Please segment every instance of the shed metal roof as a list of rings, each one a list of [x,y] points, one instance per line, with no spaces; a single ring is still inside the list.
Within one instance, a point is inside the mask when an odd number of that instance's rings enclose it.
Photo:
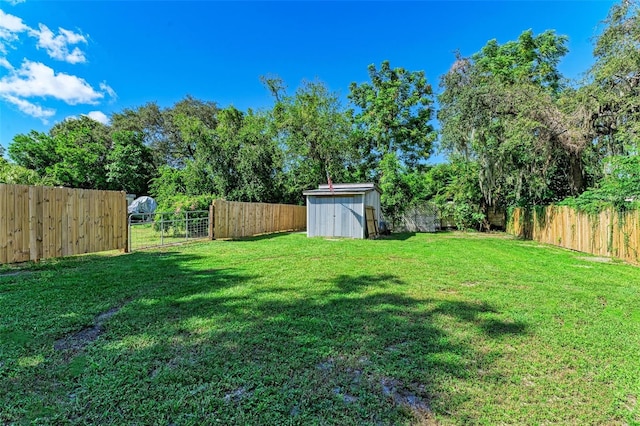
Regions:
[[[333,184],[333,191],[330,190],[328,184],[323,184],[319,185],[318,189],[304,191],[303,195],[327,196],[358,195],[365,194],[374,190],[380,192],[379,188],[373,183],[357,183],[353,184]]]

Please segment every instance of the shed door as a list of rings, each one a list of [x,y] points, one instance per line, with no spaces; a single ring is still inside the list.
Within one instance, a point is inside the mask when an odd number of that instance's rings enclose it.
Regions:
[[[346,196],[342,197],[333,197],[333,236],[339,237],[358,238],[363,238],[363,229],[364,221],[362,209],[362,196]]]
[[[308,213],[309,217],[308,230],[308,236],[342,237],[355,238],[364,238],[364,223],[365,225],[362,196],[322,196],[320,197],[309,198]]]

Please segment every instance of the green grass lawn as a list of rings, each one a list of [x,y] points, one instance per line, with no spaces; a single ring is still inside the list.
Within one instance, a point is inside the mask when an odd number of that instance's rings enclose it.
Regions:
[[[75,424],[385,424],[640,424],[640,268],[618,263],[593,262],[586,255],[496,235],[444,233],[440,234],[405,234],[376,241],[307,239],[304,234],[282,234],[240,241],[215,241],[122,255],[85,256],[0,271],[0,423]]]

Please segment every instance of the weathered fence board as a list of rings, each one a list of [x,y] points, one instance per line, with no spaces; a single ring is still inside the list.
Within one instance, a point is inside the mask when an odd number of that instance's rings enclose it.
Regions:
[[[0,263],[13,263],[101,251],[126,248],[127,234],[127,212],[126,197],[124,192],[0,184]]]
[[[549,206],[545,208],[529,211],[519,208],[514,210],[508,222],[507,232],[517,236],[574,250],[601,256],[612,256],[636,264],[640,264],[640,211],[617,212],[611,209],[603,211],[597,215],[579,212],[567,206]]]
[[[213,227],[213,237],[219,239],[245,237],[267,233],[302,230],[306,229],[306,207],[293,205],[258,203],[234,202],[215,199],[213,209],[214,222]]]

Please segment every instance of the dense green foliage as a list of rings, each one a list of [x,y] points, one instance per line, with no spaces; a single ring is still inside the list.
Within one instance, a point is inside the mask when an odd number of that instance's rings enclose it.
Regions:
[[[549,31],[537,36],[526,30],[517,40],[500,45],[494,40],[470,58],[458,58],[449,72],[442,78],[439,117],[442,124],[442,144],[444,148],[466,159],[478,162],[478,183],[482,191],[484,204],[490,206],[496,203],[504,205],[545,203],[582,190],[580,181],[572,181],[573,174],[566,172],[566,166],[571,163],[572,152],[569,142],[563,141],[568,122],[557,104],[561,87],[557,64],[566,51],[566,38]]]
[[[5,182],[18,183],[64,185],[77,188],[122,190],[141,194],[147,191],[149,179],[155,172],[151,150],[146,146],[140,134],[129,131],[115,131],[109,127],[87,117],[67,119],[57,124],[47,133],[33,131],[26,135],[17,135],[8,149],[9,156],[14,162],[11,172],[17,177],[12,180],[7,178]]]
[[[148,191],[149,177],[155,173],[151,149],[144,144],[142,133],[129,131],[115,131],[112,135],[112,148],[107,154],[106,175],[108,184],[113,187],[135,194],[144,194]]]
[[[375,182],[383,189],[382,206],[385,219],[397,224],[407,208],[433,202],[461,228],[487,228],[487,211],[515,206],[543,205],[563,200],[592,210],[608,205],[632,208],[640,190],[638,160],[640,153],[640,11],[637,0],[625,0],[613,6],[594,45],[594,63],[583,82],[569,82],[559,73],[558,64],[568,52],[568,38],[549,30],[537,35],[527,29],[515,40],[500,43],[493,39],[467,58],[458,54],[449,71],[440,77],[437,118],[440,124],[440,150],[448,155],[447,166],[427,165],[437,136],[433,125],[435,96],[424,72],[391,67],[389,61],[368,65],[368,81],[350,83],[347,106],[324,83],[303,81],[295,91],[288,92],[284,81],[274,76],[260,78],[274,99],[273,107],[260,111],[243,111],[188,96],[165,109],[153,102],[112,114],[109,126],[83,116],[58,123],[47,133],[34,131],[16,136],[7,151],[12,162],[0,162],[0,182],[52,184],[150,194],[167,206],[175,195],[195,196],[215,194],[228,200],[303,203],[302,192],[324,182]]]
[[[636,1],[625,1],[612,7],[602,32],[595,40],[595,64],[588,72],[586,83],[565,84],[557,69],[558,62],[566,52],[566,38],[548,31],[537,36],[526,30],[517,40],[500,45],[493,39],[477,53],[468,58],[458,57],[450,71],[442,77],[439,118],[442,126],[442,146],[451,153],[477,163],[479,173],[476,180],[482,192],[481,211],[493,204],[504,206],[541,205],[560,201],[571,195],[564,203],[595,211],[606,206],[621,208],[633,207],[640,191],[640,182],[632,177],[640,174],[638,165],[640,118],[640,51],[637,44],[640,39],[640,10]]]
[[[276,79],[264,79],[268,88],[281,87],[273,93],[276,103],[270,115],[276,133],[278,144],[282,151],[282,172],[278,180],[281,185],[282,197],[286,202],[299,203],[303,202],[302,191],[314,188],[320,183],[326,182],[329,176],[334,182],[348,182],[357,157],[349,122],[336,94],[330,92],[326,86],[319,82],[303,82],[293,96],[287,95],[282,82]]]
[[[595,187],[588,190],[576,197],[571,197],[564,200],[559,204],[572,206],[580,210],[595,213],[607,207],[613,206],[619,211],[637,208],[640,204],[640,156],[634,155],[629,156],[613,156],[607,158],[605,164],[606,172],[604,176]]]
[[[612,7],[605,22],[605,28],[596,40],[594,55],[596,60],[589,73],[593,80],[588,87],[597,102],[598,114],[594,117],[597,140],[597,147],[605,155],[640,154],[640,8],[638,2],[633,0],[624,0]]]
[[[9,163],[2,155],[4,154],[4,150],[2,146],[0,146],[0,183],[15,184],[28,184],[33,185],[41,183],[41,180],[37,172],[14,163]]]
[[[639,421],[640,357],[640,268],[618,263],[595,263],[582,254],[494,235],[445,233],[399,236],[375,241],[307,239],[303,234],[279,235],[232,242],[211,242],[117,256],[86,256],[33,264],[33,269],[0,271],[0,424],[278,424],[402,425],[411,424],[634,424]]]
[[[373,64],[368,67],[370,82],[359,84],[351,83],[349,98],[356,109],[351,112],[355,130],[355,137],[359,140],[358,151],[362,159],[360,176],[364,179],[378,179],[382,173],[378,166],[386,155],[394,154],[407,168],[412,169],[421,164],[429,157],[436,135],[430,123],[433,112],[433,105],[432,87],[428,84],[424,72],[411,72],[401,67],[392,69],[388,61],[384,61],[379,70]]]

